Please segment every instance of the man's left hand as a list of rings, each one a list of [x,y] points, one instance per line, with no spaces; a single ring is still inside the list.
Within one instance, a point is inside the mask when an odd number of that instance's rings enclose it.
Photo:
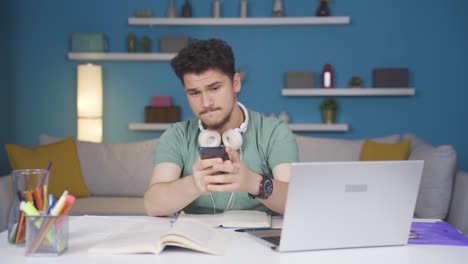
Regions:
[[[224,172],[223,174],[213,175],[209,177],[213,177],[210,181],[211,184],[207,185],[207,190],[213,192],[247,192],[253,194],[258,194],[260,182],[262,178],[260,175],[250,170],[240,159],[237,151],[227,147],[226,151],[231,159],[213,166],[214,171]]]

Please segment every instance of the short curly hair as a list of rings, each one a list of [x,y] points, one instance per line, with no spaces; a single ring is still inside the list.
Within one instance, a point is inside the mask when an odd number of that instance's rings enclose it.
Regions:
[[[186,47],[179,51],[178,55],[171,60],[171,65],[177,76],[183,83],[183,76],[188,73],[200,74],[210,69],[216,69],[222,71],[227,76],[232,79],[235,73],[235,58],[231,47],[224,41],[220,39],[209,39],[207,40],[197,40],[192,42]]]

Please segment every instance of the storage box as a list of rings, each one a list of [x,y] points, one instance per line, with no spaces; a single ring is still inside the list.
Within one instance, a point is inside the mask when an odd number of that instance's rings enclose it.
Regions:
[[[152,100],[152,107],[168,107],[172,106],[171,99],[171,97],[169,96],[153,96],[151,102]]]
[[[104,34],[100,33],[73,33],[72,35],[71,48],[72,52],[108,52],[108,43],[107,38]]]
[[[160,52],[165,53],[176,53],[187,46],[189,43],[191,39],[189,36],[162,36],[160,39]]]
[[[409,87],[408,82],[408,77],[409,73],[407,68],[383,68],[381,69],[374,69],[373,74],[373,87],[378,88],[400,88]]]
[[[28,256],[58,256],[65,252],[68,248],[68,215],[51,216],[49,215],[40,215],[38,216],[26,216],[26,250],[25,254]]]
[[[176,106],[164,107],[156,107],[149,106],[145,107],[145,123],[171,123],[180,121],[181,112],[180,107]]]
[[[314,88],[315,77],[313,72],[286,72],[286,83],[285,88]]]

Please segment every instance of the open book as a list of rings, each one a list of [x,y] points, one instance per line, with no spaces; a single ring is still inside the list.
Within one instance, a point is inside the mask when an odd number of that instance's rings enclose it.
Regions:
[[[229,233],[221,229],[216,229],[198,221],[186,219],[174,223],[171,228],[163,227],[156,223],[150,223],[133,228],[123,232],[115,236],[111,236],[105,241],[96,245],[87,251],[91,254],[122,254],[151,253],[158,254],[167,246],[171,246],[180,247],[216,255],[223,255],[232,237],[232,233]]]
[[[186,214],[183,212],[180,214],[177,221],[185,220],[188,219],[200,221],[214,227],[237,228],[271,228],[271,216],[266,214],[265,212],[246,210],[231,210],[225,212],[221,214]]]

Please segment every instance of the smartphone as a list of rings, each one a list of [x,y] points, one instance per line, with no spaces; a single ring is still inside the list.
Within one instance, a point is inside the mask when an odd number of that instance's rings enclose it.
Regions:
[[[202,159],[221,158],[224,160],[222,161],[229,160],[229,157],[226,151],[224,146],[220,146],[218,147],[199,147],[199,154],[201,158]]]

